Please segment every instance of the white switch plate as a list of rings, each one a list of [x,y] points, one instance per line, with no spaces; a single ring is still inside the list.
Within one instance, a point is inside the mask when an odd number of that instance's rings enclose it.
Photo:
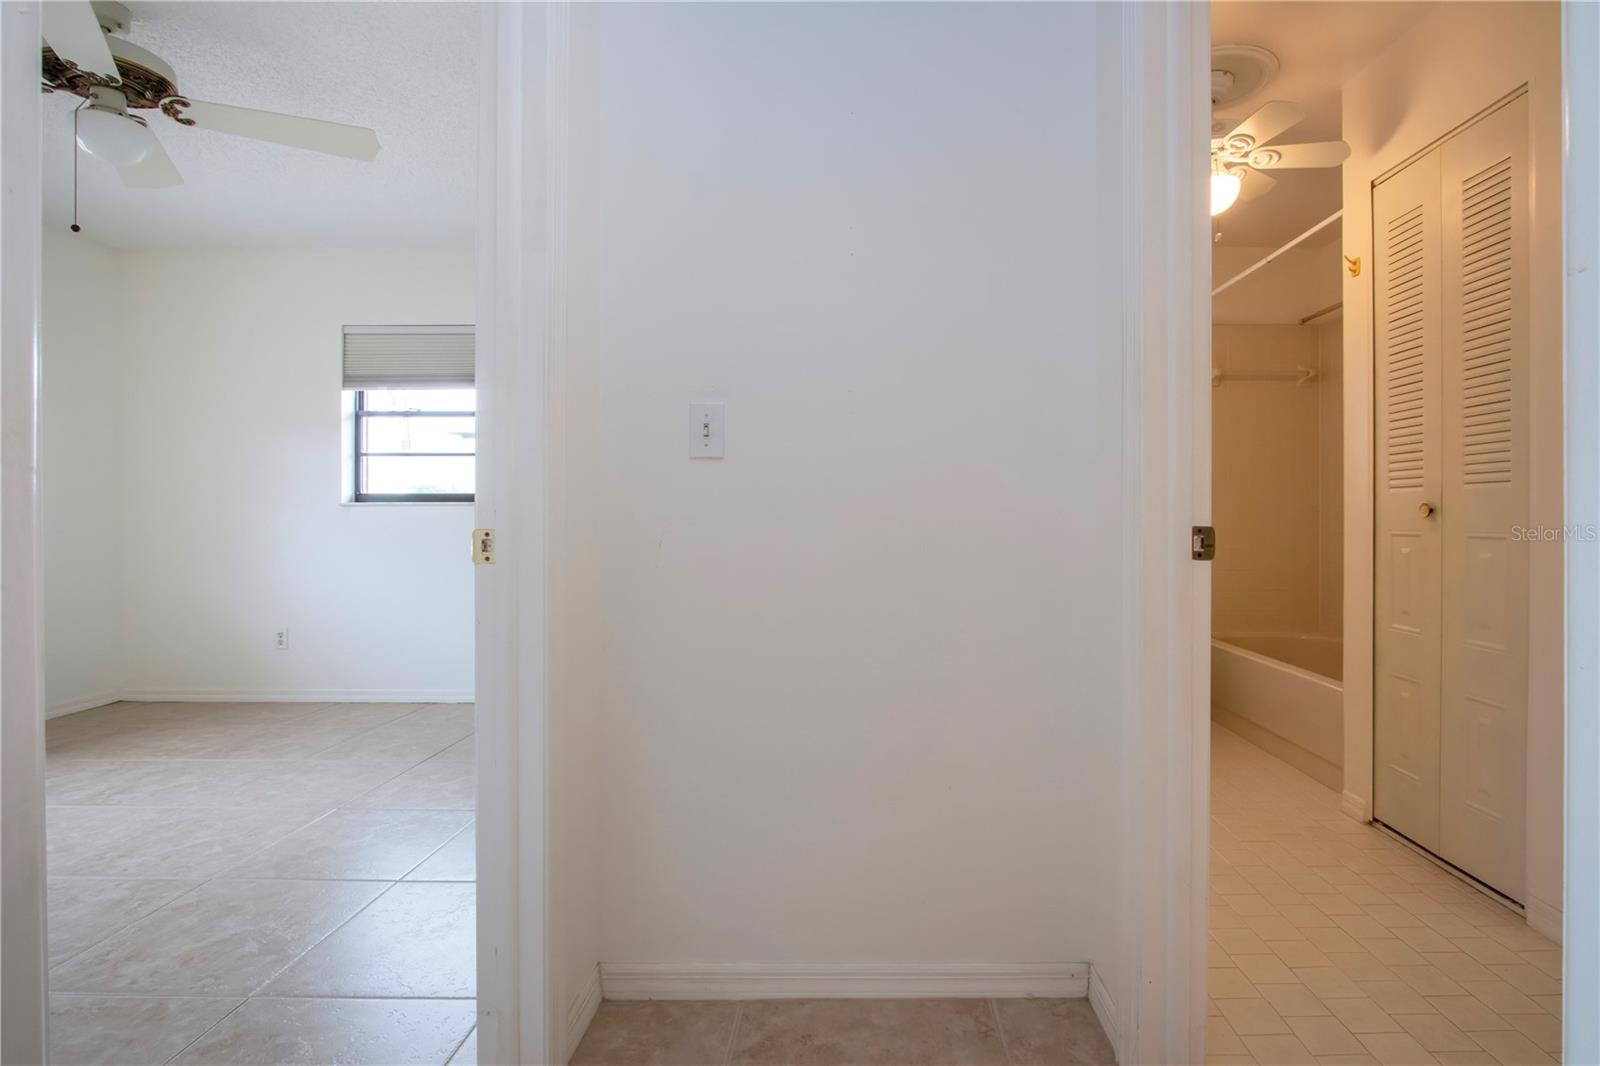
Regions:
[[[724,415],[724,404],[720,402],[690,403],[689,452],[691,458],[723,458],[725,454]]]

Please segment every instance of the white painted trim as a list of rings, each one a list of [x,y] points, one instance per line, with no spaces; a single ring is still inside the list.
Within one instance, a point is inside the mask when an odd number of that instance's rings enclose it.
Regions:
[[[0,246],[0,830],[0,1062],[42,1063],[46,1048],[43,692],[38,587],[39,515],[37,505],[37,392],[41,209],[41,96],[38,86],[39,5],[35,3],[0,3]]]
[[[772,963],[736,963],[630,964],[601,963],[600,972],[604,998],[614,1000],[722,1000],[804,998],[906,998],[929,997],[1002,998],[1037,997],[1080,998],[1088,995],[1090,966],[1086,963],[944,964]]]
[[[1369,797],[1352,791],[1344,791],[1341,795],[1341,810],[1347,816],[1359,822],[1366,823],[1372,820]]]
[[[565,1064],[572,1058],[595,1015],[603,998],[600,968],[598,964],[591,970],[588,978],[575,994],[566,1012],[563,1041],[564,1053],[560,1061]]]
[[[130,689],[109,697],[105,702],[120,700],[135,702],[292,702],[337,703],[392,702],[401,703],[473,703],[474,693],[462,690],[380,689],[340,689],[274,690]]]
[[[547,472],[549,320],[552,230],[557,213],[549,195],[552,174],[565,171],[564,150],[549,137],[553,117],[566,109],[567,5],[483,4],[480,42],[477,351],[476,371],[479,387],[476,525],[497,530],[497,562],[475,568],[478,768],[478,1016],[481,1061],[543,1063],[558,1061],[561,1023],[567,1004],[556,1004],[548,949],[550,929],[560,921],[548,912],[547,683]]]
[[[371,689],[285,690],[178,690],[146,689],[142,690],[111,690],[94,693],[47,707],[45,719],[53,719],[119,702],[164,703],[183,702],[272,702],[325,704],[330,703],[384,703],[469,704],[475,701],[471,691],[449,690],[375,690]]]
[[[1114,1051],[1119,1055],[1123,1044],[1123,1034],[1120,1028],[1120,1016],[1117,1010],[1114,999],[1099,970],[1091,966],[1089,976],[1087,993],[1089,1002]],[[1118,1062],[1124,1061],[1119,1057]]]
[[[125,699],[120,693],[113,691],[105,691],[90,694],[71,700],[48,706],[45,712],[45,719],[52,719],[104,706]]]
[[[1562,942],[1563,928],[1562,909],[1540,899],[1529,898],[1524,905],[1524,916],[1530,928],[1558,944]]]
[[[1124,482],[1128,502],[1122,525],[1130,534],[1125,593],[1134,610],[1124,630],[1128,760],[1122,768],[1129,852],[1120,871],[1124,956],[1117,972],[1130,999],[1121,1007],[1119,1062],[1148,1064],[1204,1062],[1209,821],[1210,566],[1190,558],[1190,525],[1210,522],[1210,383],[1211,247],[1207,189],[1210,47],[1208,4],[1118,4],[1122,38],[1121,149],[1115,159],[1119,231],[1126,251],[1118,297],[1126,303],[1121,355],[1124,368]]]
[[[1564,524],[1580,526],[1600,523],[1600,192],[1600,7],[1580,0],[1563,2],[1563,110],[1566,126],[1563,166],[1565,265]],[[1600,715],[1600,551],[1595,544],[1568,540],[1565,546],[1565,750],[1563,936],[1563,1061],[1575,1063],[1600,1063]]]

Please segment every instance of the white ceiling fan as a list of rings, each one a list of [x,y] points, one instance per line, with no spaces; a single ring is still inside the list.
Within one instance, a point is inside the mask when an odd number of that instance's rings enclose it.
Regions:
[[[1283,101],[1272,101],[1263,105],[1228,132],[1212,140],[1211,214],[1215,216],[1228,209],[1238,199],[1252,200],[1271,190],[1277,182],[1266,170],[1339,167],[1350,154],[1350,147],[1343,140],[1277,145],[1268,144],[1305,118],[1307,113],[1299,104]]]
[[[130,112],[143,109],[158,109],[180,126],[197,127],[368,162],[374,160],[380,147],[376,133],[368,128],[191,99],[178,93],[176,71],[160,57],[115,35],[126,31],[132,17],[126,5],[106,0],[62,0],[41,4],[42,78],[44,90],[70,92],[85,99],[75,117],[78,144],[83,150],[118,167],[124,185],[135,188],[160,188],[182,184],[182,178],[144,118]]]

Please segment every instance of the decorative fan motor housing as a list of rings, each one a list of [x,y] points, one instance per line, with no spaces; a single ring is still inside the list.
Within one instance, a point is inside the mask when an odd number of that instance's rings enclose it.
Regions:
[[[131,109],[155,109],[168,97],[178,96],[175,72],[161,57],[125,40],[107,34],[106,41],[121,77],[121,84],[115,86],[126,95],[126,106]],[[64,91],[89,99],[94,89],[110,86],[111,82],[93,73],[83,71],[59,58],[49,45],[42,47],[42,83],[47,91]]]

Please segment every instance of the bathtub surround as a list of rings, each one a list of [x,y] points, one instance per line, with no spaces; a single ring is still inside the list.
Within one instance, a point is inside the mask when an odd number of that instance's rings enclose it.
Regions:
[[[1335,642],[1339,652],[1339,672],[1333,676],[1342,677],[1344,577],[1343,539],[1344,535],[1344,450],[1343,391],[1344,383],[1343,310],[1314,323],[1317,342],[1319,381],[1317,393],[1318,436],[1317,440],[1318,542],[1317,579],[1318,584],[1316,633]]]
[[[1342,509],[1340,400],[1341,323],[1336,319],[1319,324],[1221,324],[1213,326],[1213,364],[1223,375],[1213,394],[1213,513],[1219,541],[1213,572],[1213,632],[1217,634],[1290,634],[1338,636],[1342,592]],[[1291,380],[1302,368],[1315,374],[1303,385]]]
[[[1338,638],[1300,635],[1220,635],[1212,640],[1212,718],[1335,791],[1342,788],[1342,648]]]

